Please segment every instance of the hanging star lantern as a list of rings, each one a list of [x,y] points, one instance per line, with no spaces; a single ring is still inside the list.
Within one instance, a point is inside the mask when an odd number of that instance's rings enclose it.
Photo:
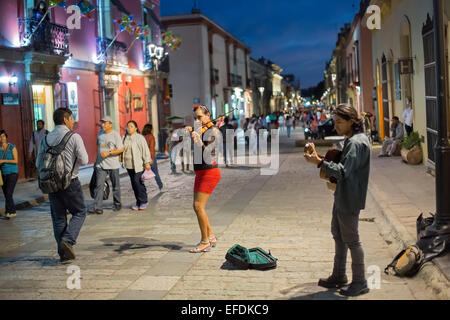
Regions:
[[[167,45],[172,51],[178,49],[181,44],[181,38],[178,36],[174,35],[172,31],[168,31],[164,33],[162,39],[163,44]]]
[[[59,6],[63,8],[66,8],[66,5],[65,0],[50,0],[49,3],[49,8],[53,8],[54,7]]]
[[[133,20],[133,16],[131,14],[130,16],[124,15],[122,18],[117,21],[120,25],[120,32],[121,32],[125,30],[130,33],[130,34],[134,32],[134,31],[137,26],[136,22]]]
[[[140,39],[142,42],[150,33],[150,29],[148,25],[144,26],[140,25],[135,27],[134,32],[135,39]]]
[[[96,7],[86,0],[82,0],[76,4],[80,9],[80,12],[85,16],[90,19],[91,19],[93,11],[97,8]]]

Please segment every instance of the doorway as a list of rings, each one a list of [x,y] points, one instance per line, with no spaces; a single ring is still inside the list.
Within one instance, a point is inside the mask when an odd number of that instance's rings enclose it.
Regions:
[[[52,131],[54,128],[53,116],[54,110],[53,89],[53,85],[32,85],[33,99],[33,118],[34,116],[33,130],[36,130],[36,122],[39,120],[44,120],[47,131]]]

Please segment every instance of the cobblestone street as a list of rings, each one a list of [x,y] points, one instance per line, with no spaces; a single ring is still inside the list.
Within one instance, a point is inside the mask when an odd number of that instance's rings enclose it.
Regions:
[[[218,246],[209,253],[193,254],[187,252],[201,239],[196,217],[192,208],[192,191],[195,175],[170,175],[167,161],[159,166],[167,191],[160,194],[154,181],[147,183],[151,203],[146,211],[135,213],[128,209],[134,200],[128,177],[121,179],[124,209],[118,213],[111,212],[112,200],[105,201],[105,215],[88,215],[75,248],[77,256],[74,264],[81,269],[81,289],[67,289],[68,266],[60,265],[53,236],[48,203],[19,212],[16,219],[0,224],[0,299],[207,299],[344,299],[336,292],[317,287],[317,280],[330,274],[333,264],[334,244],[330,231],[332,195],[318,178],[318,170],[304,161],[302,149],[293,147],[296,133],[291,140],[283,138],[279,174],[272,176],[261,176],[259,168],[248,166],[222,169],[222,179],[210,199],[207,210],[214,231],[218,239]],[[366,267],[377,266],[381,276],[380,288],[356,299],[431,299],[435,298],[422,279],[416,278],[406,280],[384,275],[383,270],[397,252],[380,236],[379,214],[373,198],[369,194],[367,209],[361,214],[360,231],[365,252]],[[225,259],[225,253],[235,244],[240,244],[248,248],[261,247],[279,259],[277,268],[269,271],[236,270]],[[87,190],[85,194],[89,206],[92,202]],[[351,279],[350,258],[348,264],[348,275]]]

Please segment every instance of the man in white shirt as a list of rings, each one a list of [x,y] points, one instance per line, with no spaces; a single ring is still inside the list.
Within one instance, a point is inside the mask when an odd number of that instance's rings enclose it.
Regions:
[[[410,97],[407,100],[407,109],[404,110],[403,114],[403,118],[405,125],[405,129],[408,137],[413,131],[413,116],[414,118],[412,104]]]

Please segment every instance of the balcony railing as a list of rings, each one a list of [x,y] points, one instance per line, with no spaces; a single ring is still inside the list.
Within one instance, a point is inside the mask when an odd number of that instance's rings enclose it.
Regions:
[[[112,39],[104,38],[97,38],[97,52],[98,56],[102,56],[102,52],[106,60],[106,64],[118,66],[128,66],[128,59],[126,54],[127,46],[126,44],[118,41],[114,41],[114,43],[110,46]],[[108,49],[105,53],[105,51],[108,47]]]
[[[39,20],[35,19],[29,19],[19,18],[19,30],[20,42],[22,47],[29,47],[36,51],[53,55],[66,56],[69,52],[68,28],[64,26],[55,24],[45,21],[39,25]]]

